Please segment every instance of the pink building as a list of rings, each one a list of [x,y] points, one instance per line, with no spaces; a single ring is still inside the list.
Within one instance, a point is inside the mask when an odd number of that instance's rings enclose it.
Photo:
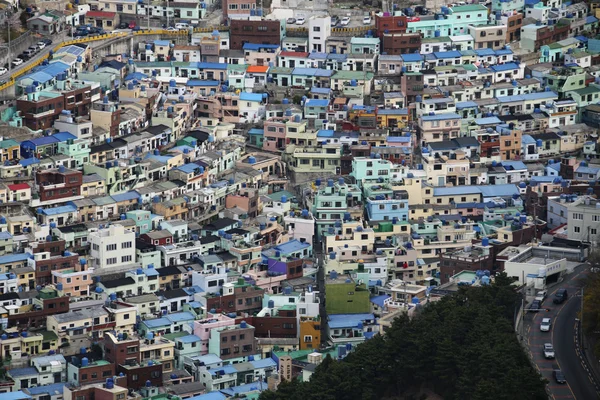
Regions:
[[[58,271],[52,271],[52,281],[58,290],[64,292],[64,295],[72,297],[84,297],[89,295],[89,288],[92,283],[92,271],[88,270],[77,272],[73,270],[60,270]]]
[[[193,334],[201,339],[200,355],[204,355],[208,353],[208,344],[211,332],[212,329],[226,327],[235,325],[235,318],[231,318],[223,314],[213,314],[208,311],[206,319],[194,321],[193,328]]]
[[[264,125],[263,142],[263,149],[270,151],[277,151],[285,148],[285,147],[288,142],[286,139],[286,127],[285,123],[283,119],[272,119],[268,121],[265,121]]]
[[[263,289],[269,293],[281,293],[281,282],[288,279],[286,274],[281,275],[277,276],[267,276],[267,270],[262,271],[258,271],[254,269],[250,269],[243,275],[247,275],[251,277],[251,279],[255,281],[255,285]]]

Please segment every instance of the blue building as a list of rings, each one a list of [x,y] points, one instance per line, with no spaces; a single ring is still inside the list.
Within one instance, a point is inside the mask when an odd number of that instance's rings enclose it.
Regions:
[[[394,190],[391,185],[382,183],[365,184],[363,188],[367,214],[369,221],[408,221],[409,217],[409,205],[408,192],[404,190]]]

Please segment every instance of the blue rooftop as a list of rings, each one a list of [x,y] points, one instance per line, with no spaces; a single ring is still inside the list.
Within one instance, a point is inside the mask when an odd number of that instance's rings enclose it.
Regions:
[[[181,322],[190,320],[194,320],[194,316],[189,312],[185,311],[184,312],[180,312],[171,314],[168,314],[165,318],[172,322]]]
[[[142,80],[148,78],[148,76],[147,75],[140,72],[134,72],[125,76],[125,81],[140,80]]]
[[[178,338],[175,340],[179,341],[183,343],[192,343],[197,342],[201,340],[198,336],[194,335],[187,335]]]
[[[220,363],[222,362],[222,359],[216,355],[211,353],[204,355],[198,357],[198,360],[202,362],[206,365],[210,365]]]
[[[478,107],[478,104],[472,101],[466,101],[462,102],[457,102],[456,104],[456,108],[459,110],[467,108],[473,108]]]
[[[185,164],[178,167],[176,169],[183,172],[187,174],[192,173],[196,170],[199,170],[200,166],[194,163],[188,163],[190,164]]]
[[[77,138],[78,137],[68,132],[59,132],[52,135],[52,136],[57,139],[61,142],[64,142],[70,140],[76,140]]]
[[[421,54],[417,54],[413,53],[411,54],[402,54],[401,57],[404,62],[420,62],[423,60],[423,56]]]
[[[371,303],[375,304],[381,308],[383,308],[385,300],[391,297],[390,295],[386,294],[382,295],[376,296],[370,298]]]
[[[1,256],[0,257],[0,264],[4,264],[17,262],[24,261],[28,259],[30,255],[29,253],[17,253],[15,254],[9,254]]]
[[[32,397],[28,395],[21,391],[16,391],[14,392],[1,393],[0,396],[0,400],[20,400],[31,399]]]
[[[403,108],[401,109],[379,109],[377,112],[378,115],[408,115],[408,110],[407,108]]]
[[[249,93],[243,92],[245,93],[241,93],[239,98],[242,102],[243,101],[262,102],[263,98],[263,97],[262,93]]]
[[[160,318],[152,319],[149,320],[145,320],[141,323],[143,323],[150,329],[158,328],[171,325],[171,321],[164,317]]]
[[[318,94],[328,95],[331,93],[331,89],[330,88],[326,88],[312,87],[310,90],[311,93]]]
[[[254,128],[253,128],[249,130],[248,134],[251,135],[264,135],[264,129]]]
[[[332,314],[328,315],[328,324],[329,328],[337,329],[338,328],[356,327],[359,324],[357,323],[369,320],[374,321],[375,319],[374,314],[368,313],[360,313],[356,314]]]
[[[154,268],[147,268],[142,270],[146,276],[158,276],[159,274],[159,272]]]
[[[476,194],[480,194],[484,197],[508,197],[514,194],[520,194],[519,190],[515,184],[505,184],[501,185],[490,185],[468,186],[446,187],[434,187],[434,196],[448,196],[453,195]]]
[[[38,395],[48,394],[51,396],[55,396],[57,392],[61,394],[63,393],[66,383],[54,383],[56,384],[43,385],[45,386],[32,387],[27,389],[30,394],[35,396]],[[2,399],[1,394],[0,399]]]
[[[506,63],[504,64],[499,64],[493,65],[489,68],[496,72],[498,72],[512,70],[518,70],[520,66],[515,63]]]
[[[522,135],[522,144],[528,145],[529,144],[536,144],[536,140],[530,135]]]
[[[188,80],[186,84],[186,85],[191,87],[206,86],[216,87],[219,86],[220,82],[215,80]]]
[[[433,54],[436,58],[440,59],[457,58],[461,57],[463,55],[458,51],[447,51],[445,52],[433,52]]]
[[[506,168],[504,169],[511,170],[527,170],[527,168],[525,164],[521,161],[502,161],[502,166]]]
[[[256,370],[257,369],[262,368],[275,367],[276,363],[273,359],[269,358],[265,358],[263,359],[251,361],[250,362]]]
[[[439,113],[441,114],[429,115],[424,115],[420,118],[424,121],[435,121],[451,119],[461,119],[461,116],[455,113]]]
[[[492,117],[488,117],[475,119],[474,121],[477,125],[481,125],[498,124],[502,123],[502,122],[498,117],[494,116]]]
[[[243,50],[250,50],[255,51],[265,49],[277,50],[280,46],[279,45],[269,44],[261,44],[249,43],[245,43],[243,46]]]
[[[478,49],[474,50],[475,54],[478,56],[491,56],[495,55],[495,51],[492,49],[484,48],[486,49]]]
[[[548,92],[538,92],[519,95],[505,96],[497,97],[497,100],[502,103],[510,102],[523,101],[536,100],[551,99],[559,97],[555,92],[550,91]]]
[[[51,208],[43,209],[42,214],[49,216],[61,214],[66,213],[71,213],[77,211],[77,207],[73,205],[64,205],[66,206],[62,206]]]
[[[40,375],[35,367],[25,367],[23,368],[14,368],[9,370],[8,372],[12,378],[16,378],[34,375]]]
[[[595,167],[583,166],[579,166],[576,170],[575,172],[577,173],[588,174],[597,175],[599,171],[600,173],[600,168]]]
[[[29,144],[33,144],[35,146],[43,146],[52,144],[60,142],[58,141],[60,140],[53,136],[43,136],[41,137],[40,137],[24,141],[21,144],[22,147],[29,147]]]
[[[261,391],[266,390],[266,383],[261,384],[258,382],[254,382],[252,383],[246,384],[238,386],[226,388],[221,390],[222,393],[229,396],[234,396],[240,394],[256,391]]]
[[[24,167],[27,167],[34,164],[39,164],[40,162],[40,160],[34,157],[26,159],[24,159],[19,161],[19,164]]]
[[[133,191],[130,191],[125,193],[119,194],[111,195],[112,199],[118,202],[128,201],[137,200],[140,196],[137,192]]]
[[[228,64],[226,63],[214,63],[204,62],[201,62],[197,63],[197,68],[200,69],[221,69],[226,70]]]
[[[216,391],[214,391],[208,393],[197,396],[192,397],[187,399],[188,400],[225,400],[227,397],[221,393]]]
[[[311,246],[307,243],[303,243],[298,240],[294,239],[285,243],[283,243],[275,247],[275,250],[280,252],[284,254],[289,254],[297,252],[307,248]]]
[[[317,132],[317,137],[330,138],[334,136],[335,131],[333,130],[328,130],[322,129]]]
[[[325,99],[308,99],[305,104],[305,107],[327,107],[329,104],[329,100]]]

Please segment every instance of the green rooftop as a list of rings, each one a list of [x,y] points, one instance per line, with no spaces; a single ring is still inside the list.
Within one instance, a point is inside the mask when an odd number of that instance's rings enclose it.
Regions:
[[[370,72],[356,71],[337,71],[332,77],[332,79],[354,80],[358,80],[360,81],[365,80],[363,79],[369,80],[373,79],[374,74]]]
[[[470,5],[460,6],[454,7],[451,9],[453,13],[460,12],[482,11],[484,11],[488,12],[488,8],[484,6],[479,4],[474,4],[476,5]]]
[[[19,146],[19,143],[13,139],[6,139],[8,140],[4,140],[0,141],[0,148],[5,149],[16,146]]]
[[[184,331],[180,332],[177,332],[169,334],[162,335],[165,339],[173,341],[178,338],[181,337],[189,335],[189,333],[188,333]]]
[[[43,336],[43,342],[52,341],[58,340],[58,337],[56,333],[52,331],[48,331],[44,330],[46,331],[42,331],[38,332]]]
[[[439,37],[425,38],[421,39],[421,42],[424,43],[432,43],[447,42],[451,41],[450,37],[444,36],[446,37]]]

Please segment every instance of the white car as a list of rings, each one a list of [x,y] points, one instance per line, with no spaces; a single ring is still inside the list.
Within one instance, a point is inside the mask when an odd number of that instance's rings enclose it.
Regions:
[[[541,323],[540,326],[540,331],[545,332],[546,332],[550,331],[551,325],[551,318],[543,318]]]
[[[371,25],[371,17],[369,16],[365,16],[363,19],[363,25]]]
[[[180,31],[176,28],[174,27],[171,27],[167,28],[167,31]]]
[[[15,58],[12,62],[12,63],[14,66],[18,66],[22,64],[23,64],[23,60],[19,58]]]
[[[40,50],[44,49],[46,46],[46,44],[45,43],[40,41],[40,42],[37,43],[37,48]]]
[[[543,353],[545,358],[548,359],[553,359],[555,358],[555,354],[554,350],[553,345],[549,343],[545,343],[543,349]]]
[[[350,17],[343,17],[340,22],[340,23],[342,26],[346,26],[349,25],[350,21]]]
[[[547,290],[540,290],[536,295],[535,300],[539,300],[541,304],[544,301],[547,296]]]
[[[2,67],[0,67],[0,76],[5,74],[9,71],[6,68]]]
[[[296,25],[303,25],[305,22],[305,18],[303,17],[298,17],[300,18],[296,19]]]

